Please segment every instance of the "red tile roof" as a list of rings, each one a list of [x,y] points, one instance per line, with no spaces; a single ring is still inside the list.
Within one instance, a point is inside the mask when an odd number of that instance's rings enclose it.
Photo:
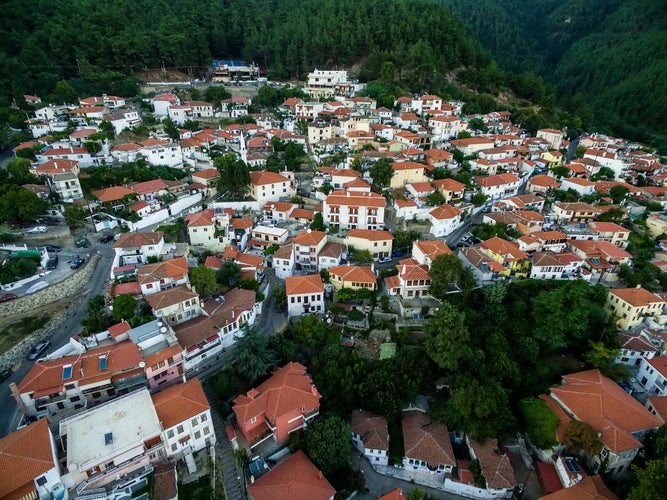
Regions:
[[[319,409],[321,396],[313,383],[304,366],[296,362],[291,362],[286,365],[275,370],[270,378],[255,389],[251,389],[247,394],[237,396],[233,401],[233,410],[239,422],[246,422],[255,417],[264,416],[274,425],[277,418],[297,410],[306,413]]]
[[[375,284],[376,282],[376,275],[370,267],[344,265],[346,266],[334,266],[328,269],[331,276],[340,277],[341,281],[346,282],[370,283]]]
[[[405,494],[403,492],[401,488],[397,488],[378,498],[377,500],[406,500],[407,498]]]
[[[0,439],[0,499],[38,498],[29,496],[35,493],[35,479],[58,465],[54,461],[54,451],[51,445],[51,437],[47,420],[43,418]]]
[[[174,326],[173,329],[180,345],[186,349],[190,347],[195,346],[201,342],[214,337],[218,337],[219,330],[213,322],[208,316],[198,316],[196,318]]]
[[[438,220],[444,220],[453,219],[457,217],[461,214],[460,210],[452,206],[447,204],[443,204],[435,208],[429,212],[429,215]]]
[[[326,205],[362,206],[384,208],[387,203],[385,198],[377,193],[369,192],[334,191],[328,195],[325,201]]]
[[[37,166],[35,170],[37,174],[42,175],[51,175],[56,173],[69,172],[73,169],[78,165],[78,161],[71,160],[65,159],[52,159],[54,160],[49,160]]]
[[[198,378],[194,377],[184,383],[171,386],[151,396],[155,409],[163,427],[165,430],[190,419],[210,409],[211,408]]]
[[[361,409],[357,409],[352,411],[351,422],[351,426],[352,432],[360,436],[364,444],[364,448],[389,451],[389,439],[388,426],[386,418],[375,414],[369,411]]]
[[[441,464],[456,466],[456,462],[447,427],[443,424],[433,421],[426,413],[416,409],[403,411],[402,416],[403,439],[406,457],[426,461],[430,467],[436,467]]]
[[[117,241],[113,244],[113,248],[134,248],[144,246],[149,246],[158,244],[163,238],[164,233],[160,231],[156,232],[138,232],[122,233],[119,237]]]
[[[99,190],[93,191],[92,195],[98,198],[100,202],[104,203],[121,200],[127,196],[136,196],[136,193],[130,189],[122,186],[111,186],[113,187],[106,188]]]
[[[251,171],[250,174],[251,183],[256,186],[287,182],[291,182],[290,179],[278,173],[266,171]]]
[[[371,241],[379,241],[394,240],[394,237],[392,233],[388,231],[375,230],[357,229],[351,229],[348,233],[348,238],[356,238],[363,239]]]
[[[140,266],[138,270],[138,282],[141,284],[151,283],[162,279],[169,278],[177,280],[181,279],[187,274],[189,270],[186,258],[184,256],[179,258],[169,260]]]
[[[252,500],[327,500],[335,495],[336,491],[312,463],[303,451],[300,450],[249,486],[248,492]]]
[[[470,444],[475,456],[479,462],[488,488],[493,489],[511,489],[515,487],[517,483],[511,463],[507,455],[501,453],[498,447],[497,441],[493,439],[488,439],[482,444],[470,439]]]
[[[664,300],[653,293],[641,287],[635,288],[622,288],[609,290],[609,294],[617,297],[635,307],[641,307],[660,302],[664,303]]]
[[[598,475],[594,476],[587,476],[581,481],[572,486],[541,497],[540,500],[618,500],[618,498],[604,483],[601,476]]]
[[[146,302],[147,302],[155,312],[165,308],[181,303],[187,300],[198,299],[199,295],[185,284],[159,292],[145,297]]]
[[[324,231],[320,231],[308,229],[302,231],[294,238],[293,243],[298,245],[311,246],[315,246],[319,245],[322,240],[326,238],[326,234]]]
[[[662,422],[622,389],[619,385],[601,374],[600,370],[594,369],[563,376],[564,382],[561,386],[551,388],[551,394],[574,414],[576,418],[589,424],[600,436],[601,441],[614,453],[618,453],[643,447],[641,443],[634,437],[632,433],[651,429],[659,427]]]
[[[288,296],[293,295],[307,294],[324,293],[324,287],[320,274],[315,274],[314,275],[298,276],[290,276],[285,278],[285,283],[286,293]]]

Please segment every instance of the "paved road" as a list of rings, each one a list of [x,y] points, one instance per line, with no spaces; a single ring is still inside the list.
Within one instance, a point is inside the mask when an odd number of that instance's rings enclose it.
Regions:
[[[108,279],[113,258],[114,252],[110,244],[98,244],[86,250],[91,254],[96,251],[100,253],[100,258],[97,263],[91,280],[76,297],[73,297],[71,302],[68,306],[68,319],[49,339],[51,343],[51,350],[57,349],[68,342],[69,338],[81,331],[81,320],[85,317],[88,300],[95,295],[105,295],[108,287]],[[10,382],[20,382],[32,366],[33,362],[25,360],[11,377],[0,384],[0,438],[14,431],[20,417],[18,413],[15,401],[11,396],[8,387]],[[80,250],[64,250],[60,259],[59,267],[66,267],[69,256],[77,254],[83,255],[84,251]]]

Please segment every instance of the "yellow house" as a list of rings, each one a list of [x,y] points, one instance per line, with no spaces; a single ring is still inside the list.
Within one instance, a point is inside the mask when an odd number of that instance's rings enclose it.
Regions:
[[[646,225],[652,237],[656,238],[662,234],[667,234],[667,217],[663,214],[658,213],[652,214],[646,219]]]
[[[501,274],[507,276],[514,275],[517,277],[527,277],[530,269],[530,263],[527,253],[519,249],[518,245],[512,242],[508,241],[496,236],[488,240],[484,241],[480,244],[480,250],[486,255],[502,265],[506,269]]]
[[[358,251],[368,250],[372,254],[374,259],[391,256],[392,250],[392,245],[394,238],[393,234],[388,231],[359,229],[351,229],[348,233],[345,243],[348,247],[353,248]]]
[[[548,151],[541,153],[540,158],[548,162],[548,167],[551,168],[563,164],[564,156],[561,152],[557,151]]]
[[[394,189],[401,188],[410,183],[427,182],[429,181],[425,175],[425,165],[420,163],[409,161],[401,162],[393,163],[392,166],[393,173],[390,184],[390,187]]]
[[[607,305],[609,311],[615,314],[617,318],[617,324],[621,329],[626,330],[639,325],[648,317],[652,317],[657,320],[661,316],[665,303],[663,299],[638,285],[636,288],[611,289],[608,294]]]
[[[353,266],[348,265],[344,266],[335,266],[328,269],[331,284],[338,290],[345,288],[356,290],[364,288],[372,290],[375,290],[377,286],[376,276],[372,267]]]

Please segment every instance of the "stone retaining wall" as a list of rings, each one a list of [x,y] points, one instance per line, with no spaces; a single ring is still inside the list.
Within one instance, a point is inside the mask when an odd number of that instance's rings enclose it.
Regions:
[[[91,279],[100,256],[98,253],[94,253],[81,268],[78,272],[61,281],[35,293],[12,301],[0,304],[0,318],[33,310],[37,314],[41,308],[57,300],[74,295],[80,291]],[[23,360],[36,343],[49,337],[63,325],[73,314],[72,309],[68,308],[59,312],[42,328],[25,337],[14,346],[4,353],[0,354],[0,371],[11,367]]]

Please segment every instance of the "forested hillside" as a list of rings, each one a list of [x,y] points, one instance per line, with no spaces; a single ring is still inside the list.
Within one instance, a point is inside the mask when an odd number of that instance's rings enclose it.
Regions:
[[[632,2],[617,0],[533,0],[529,2],[521,0],[440,0],[450,7],[492,53],[502,68],[517,71],[535,71],[554,87],[564,108],[581,116],[586,122],[608,127],[617,133],[640,137],[650,134],[663,134],[667,123],[667,97],[663,90],[667,84],[667,15],[667,0],[636,0]]]
[[[78,79],[84,78],[125,94],[133,85],[121,76],[144,68],[176,67],[196,75],[202,75],[212,58],[246,58],[268,67],[271,75],[280,78],[303,76],[315,67],[332,67],[351,64],[379,51],[419,84],[437,84],[442,78],[434,80],[435,68],[446,70],[464,65],[484,66],[491,60],[460,22],[445,8],[427,0],[317,0],[230,0],[223,2],[197,2],[193,0],[117,0],[109,3],[87,0],[29,0],[10,0],[3,3],[0,31],[3,41],[0,57],[0,90],[18,95],[27,92],[58,99],[68,88],[59,81],[66,80],[76,87],[82,84]]]

